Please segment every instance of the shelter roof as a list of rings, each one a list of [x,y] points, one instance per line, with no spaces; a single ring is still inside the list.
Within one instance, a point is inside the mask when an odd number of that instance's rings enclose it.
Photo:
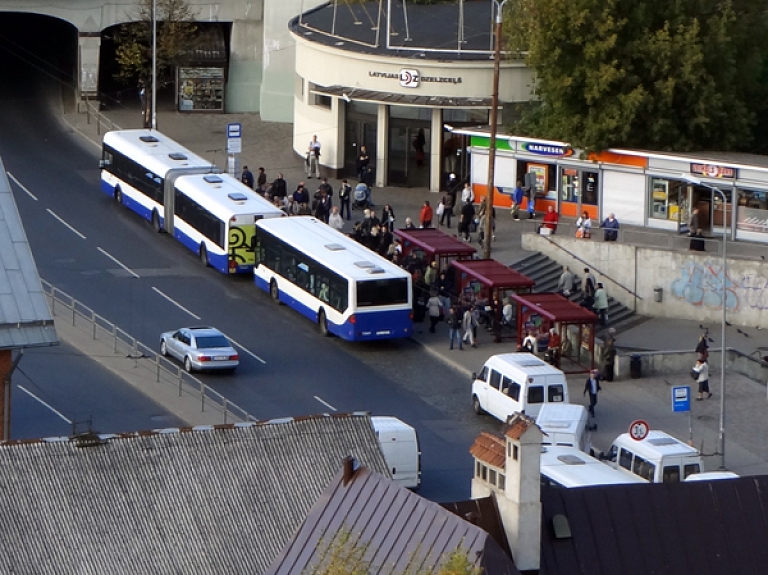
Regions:
[[[294,534],[323,490],[332,481],[345,457],[352,455],[381,473],[389,473],[375,432],[367,413],[285,419],[253,423],[163,430],[141,433],[78,436],[2,444],[0,452],[0,521],[14,527],[0,530],[0,547],[14,551],[0,555],[0,573],[120,573],[124,575],[181,573],[207,575],[239,573],[263,574]]]
[[[768,496],[768,476],[751,476],[732,479],[675,483],[614,485],[566,489],[542,486],[541,575],[669,575],[701,575],[762,574],[768,561]],[[570,528],[570,537],[557,537],[553,528],[553,517],[563,515]]]
[[[464,260],[450,262],[457,269],[474,277],[484,285],[493,289],[497,288],[502,289],[507,288],[511,289],[532,288],[535,283],[531,278],[493,259],[478,259],[474,260]]]
[[[0,320],[0,349],[15,349],[58,345],[59,341],[54,326],[54,321],[49,309],[36,266],[2,161],[0,159],[0,247]]]
[[[342,469],[319,498],[299,530],[267,571],[267,575],[296,575],[309,572],[337,547],[342,546],[343,538],[348,537],[347,546],[363,551],[362,561],[373,564],[371,571],[383,575],[393,575],[412,572],[436,572],[451,553],[459,549],[467,552],[470,563],[481,568],[482,572],[503,575],[520,575],[512,560],[486,531],[437,504],[426,499],[363,467],[352,470]]]
[[[422,249],[429,254],[446,255],[458,255],[471,256],[476,253],[476,249],[462,240],[435,228],[427,228],[423,229],[398,229],[393,233],[404,241],[408,241]]]
[[[594,324],[597,323],[597,316],[592,312],[576,303],[569,300],[560,294],[552,293],[532,293],[528,294],[511,294],[511,297],[520,304],[536,309],[540,314],[555,322],[568,323]]]
[[[477,459],[489,465],[499,468],[504,468],[506,460],[506,456],[505,451],[506,447],[504,439],[488,432],[481,432],[474,442],[470,449],[470,454]]]

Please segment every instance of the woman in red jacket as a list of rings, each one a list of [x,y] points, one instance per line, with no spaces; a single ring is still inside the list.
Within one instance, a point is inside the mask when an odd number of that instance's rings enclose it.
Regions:
[[[433,216],[433,211],[430,205],[429,201],[425,201],[423,206],[420,212],[420,224],[422,228],[430,228],[432,224]]]

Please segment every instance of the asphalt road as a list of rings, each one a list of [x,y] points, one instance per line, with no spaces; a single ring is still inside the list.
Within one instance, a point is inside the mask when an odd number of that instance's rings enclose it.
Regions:
[[[314,325],[286,307],[274,304],[246,278],[231,278],[204,267],[196,257],[167,235],[154,233],[148,224],[99,191],[98,149],[62,128],[56,118],[57,91],[38,88],[40,78],[29,79],[28,97],[19,97],[18,88],[0,95],[7,104],[0,108],[0,153],[5,163],[41,277],[76,298],[145,343],[157,346],[159,333],[185,325],[212,324],[243,347],[242,364],[234,376],[204,376],[204,381],[260,419],[320,413],[365,410],[377,415],[394,415],[415,426],[421,439],[423,471],[422,495],[440,501],[469,498],[472,460],[467,451],[480,429],[497,429],[497,424],[475,418],[470,408],[465,378],[430,356],[411,340],[365,344],[353,344],[320,335]],[[105,421],[100,431],[123,431],[132,424],[138,429],[163,426],[153,417],[163,417],[162,410],[127,399],[126,387],[105,376],[103,386],[93,385],[100,377],[93,367],[69,366],[70,373],[88,375],[89,385],[81,384],[77,377],[61,378],[65,366],[40,353],[25,359],[25,368],[40,389],[55,384],[44,396],[47,403],[70,420],[85,412],[116,414]],[[62,434],[64,420],[37,424],[26,399],[16,392],[15,414],[23,424],[24,437]],[[88,403],[77,404],[75,391],[88,397]]]

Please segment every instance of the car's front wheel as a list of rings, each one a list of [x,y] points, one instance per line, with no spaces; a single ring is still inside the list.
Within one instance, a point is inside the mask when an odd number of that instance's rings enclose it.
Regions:
[[[163,357],[168,355],[167,345],[165,340],[162,340],[160,346],[160,353]]]

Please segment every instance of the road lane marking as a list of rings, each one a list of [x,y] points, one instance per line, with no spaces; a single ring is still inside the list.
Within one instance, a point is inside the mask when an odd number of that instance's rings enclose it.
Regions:
[[[17,388],[26,393],[41,404],[50,410],[59,417],[67,423],[71,425],[73,422],[67,418],[60,412],[30,391],[20,385],[17,385]]]
[[[38,201],[38,198],[33,194],[24,186],[20,183],[18,179],[11,174],[10,172],[6,172],[7,176],[20,188],[35,201]]]
[[[50,209],[45,210],[66,227],[82,239],[86,239],[86,236],[85,236],[64,220],[54,212]]]
[[[225,335],[230,342],[243,351],[255,359],[263,364],[266,364],[266,361],[261,358],[257,355],[249,350],[244,346],[225,334]]]
[[[98,252],[99,251],[136,278],[140,278],[140,276],[121,262],[113,256],[106,251],[100,247],[97,247]]]
[[[152,289],[154,291],[171,303],[194,318],[198,320],[202,319],[201,317],[195,314],[157,288],[153,286]]]
[[[336,413],[337,409],[319,397],[318,396],[314,396],[315,399],[322,404],[330,409]]]

